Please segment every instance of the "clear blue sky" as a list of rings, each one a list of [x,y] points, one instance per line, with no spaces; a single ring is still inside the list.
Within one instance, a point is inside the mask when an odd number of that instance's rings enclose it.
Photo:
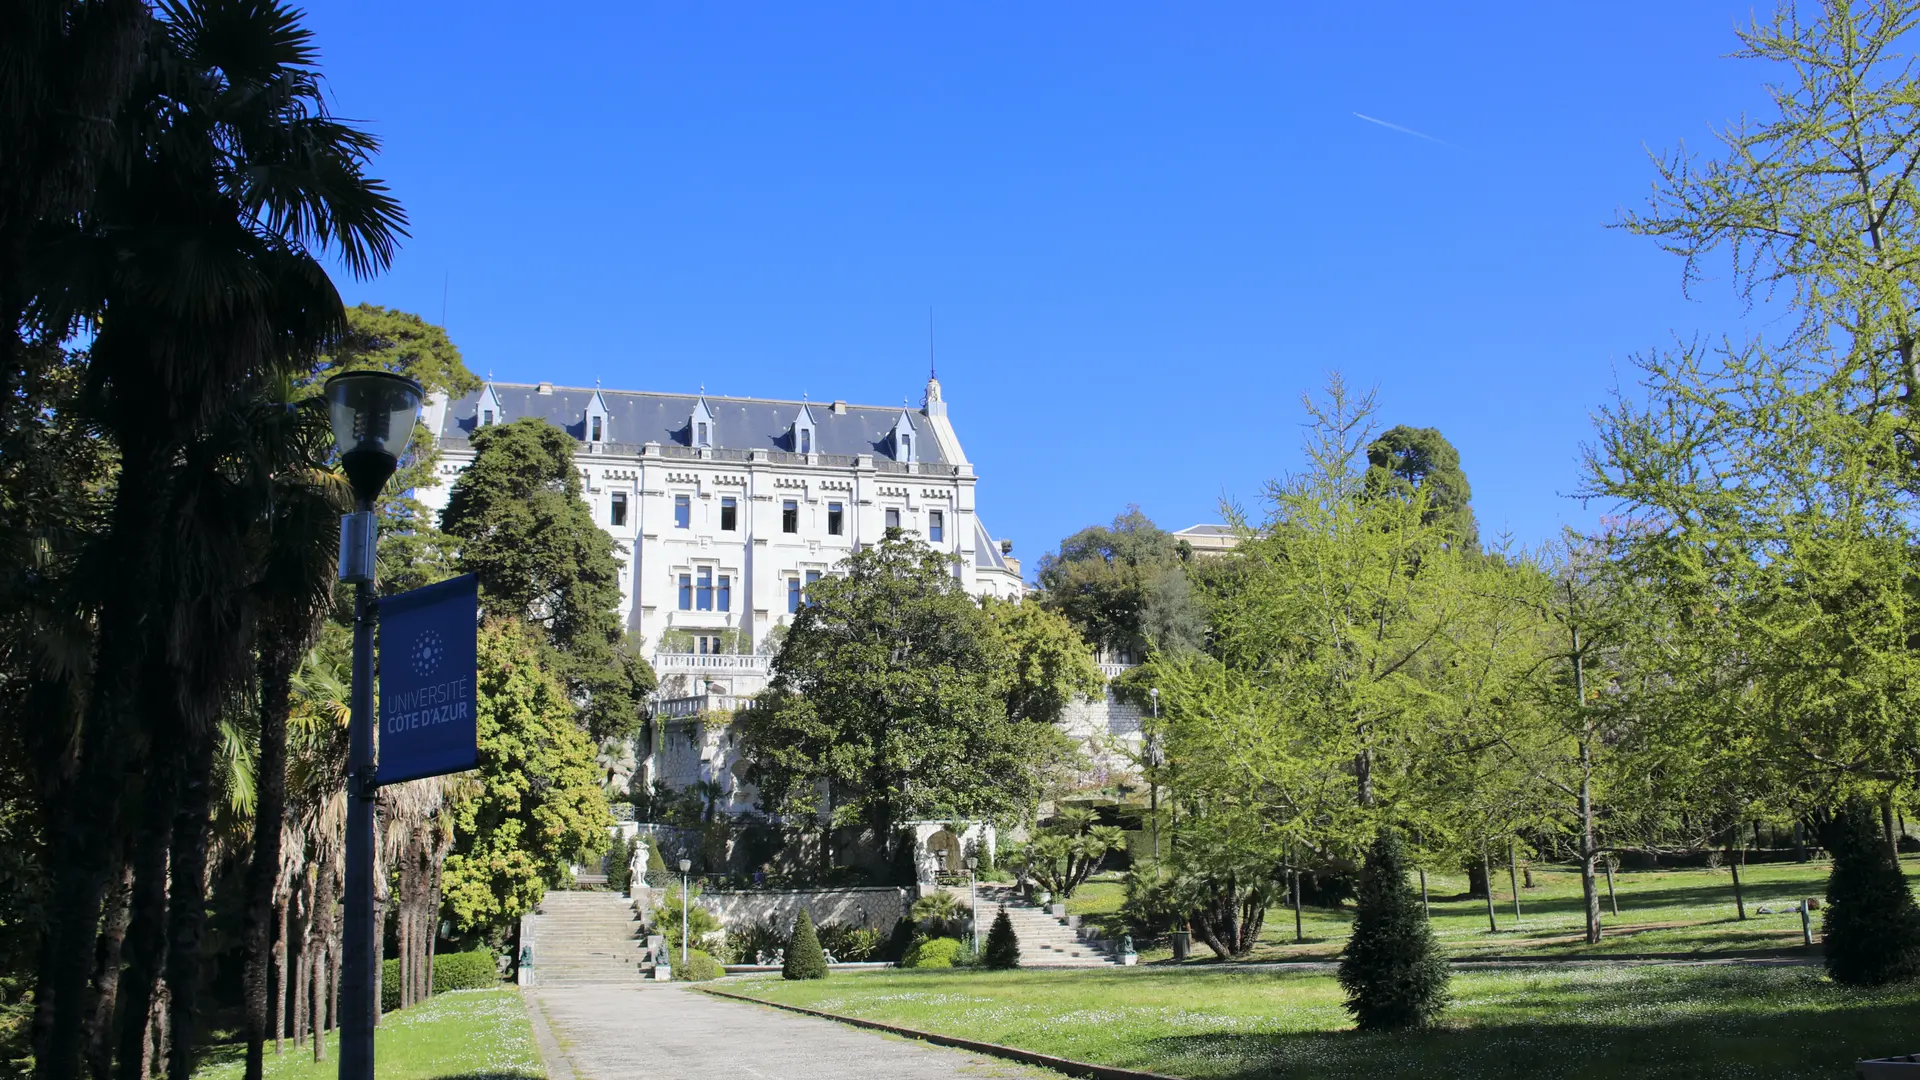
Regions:
[[[1710,127],[1765,105],[1761,68],[1726,58],[1747,6],[1719,0],[1562,5],[1344,5],[1063,3],[1003,5],[343,3],[318,4],[310,14],[340,113],[369,122],[387,144],[377,168],[407,205],[413,232],[389,275],[344,287],[349,297],[441,316],[474,370],[506,380],[722,394],[917,404],[927,371],[927,311],[935,311],[940,373],[958,433],[979,470],[982,518],[1027,561],[1133,502],[1169,529],[1216,519],[1223,494],[1255,505],[1263,482],[1300,466],[1300,397],[1334,369],[1379,392],[1381,422],[1437,426],[1460,448],[1483,530],[1535,544],[1594,514],[1569,500],[1592,415],[1635,352],[1737,320],[1723,281],[1693,302],[1682,297],[1676,260],[1608,225],[1619,208],[1640,206],[1653,176],[1644,147],[1710,146]]]

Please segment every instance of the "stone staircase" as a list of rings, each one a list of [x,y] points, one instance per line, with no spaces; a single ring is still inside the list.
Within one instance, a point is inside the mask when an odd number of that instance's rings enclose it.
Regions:
[[[549,891],[531,919],[533,935],[533,968],[537,986],[570,986],[637,982],[651,977],[644,938],[639,937],[641,926],[628,900],[617,893],[593,891]]]
[[[1018,939],[1021,952],[1020,964],[1023,968],[1046,967],[1088,967],[1119,966],[1112,954],[1113,944],[1095,936],[1091,928],[1081,928],[1077,917],[1056,916],[1026,900],[1010,885],[983,884],[978,887],[978,915],[982,947],[989,929],[1003,903]]]

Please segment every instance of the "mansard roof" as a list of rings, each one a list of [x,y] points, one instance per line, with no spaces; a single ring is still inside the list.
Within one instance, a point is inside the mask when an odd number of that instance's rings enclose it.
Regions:
[[[978,569],[995,569],[1005,571],[1010,571],[997,541],[992,538],[976,514],[973,521],[975,534],[974,565]]]
[[[491,383],[490,388],[508,418],[539,417],[585,441],[587,406],[597,392],[606,407],[611,436],[620,444],[635,446],[650,442],[691,446],[691,419],[697,403],[704,399],[714,421],[713,444],[716,449],[785,451],[798,410],[810,407],[816,453],[834,455],[872,454],[886,459],[894,456],[891,436],[903,411],[900,406],[846,406],[843,413],[818,403],[792,401],[555,387],[543,395],[535,385]],[[461,439],[470,436],[478,421],[479,391],[450,401],[439,437]],[[937,440],[928,437],[915,448],[914,458],[922,463],[949,464]]]

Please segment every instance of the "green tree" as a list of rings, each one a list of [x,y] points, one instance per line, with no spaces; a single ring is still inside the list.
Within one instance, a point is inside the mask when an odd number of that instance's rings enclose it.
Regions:
[[[960,588],[947,557],[896,531],[841,562],[837,573],[816,582],[773,664],[773,679],[760,707],[742,714],[743,746],[766,807],[794,814],[824,808],[835,825],[863,822],[887,839],[891,859],[898,824],[919,817],[988,817],[1025,808],[1037,797],[1037,766],[1059,751],[1064,739],[1052,725],[1010,716],[1002,642],[982,609]],[[825,807],[813,801],[824,788]]]
[[[1043,604],[1068,618],[1088,642],[1110,649],[1140,651],[1149,646],[1174,653],[1201,647],[1205,625],[1187,582],[1185,567],[1192,550],[1148,519],[1137,506],[1131,506],[1108,526],[1091,526],[1063,540],[1057,553],[1043,555],[1038,572]]]
[[[1018,968],[1021,953],[1016,933],[1006,908],[1002,904],[989,930],[982,963],[989,969],[1006,970]]]
[[[810,911],[803,907],[786,950],[782,970],[782,978],[788,980],[825,979],[829,973],[824,953],[820,944]]]
[[[1060,901],[1068,900],[1100,864],[1106,853],[1124,846],[1124,833],[1119,827],[1095,824],[1094,811],[1081,807],[1068,807],[1060,810],[1052,821],[1042,826],[1022,850],[1020,857],[1028,873]]]
[[[627,648],[619,616],[619,568],[612,540],[594,524],[573,460],[574,442],[565,432],[532,417],[481,429],[473,433],[474,460],[454,484],[442,520],[443,531],[459,539],[458,568],[478,575],[486,610],[540,627],[562,658],[558,665],[572,698],[581,702],[581,723],[597,739],[630,735],[639,727],[640,700],[656,685],[650,665]]]
[[[1826,827],[1821,841],[1833,855],[1833,867],[1827,889],[1823,932],[1827,970],[1837,983],[1868,986],[1907,981],[1920,977],[1920,910],[1898,863],[1878,834],[1873,813],[1864,801],[1852,800]]]
[[[88,355],[88,407],[119,456],[115,506],[97,554],[119,579],[94,606],[95,657],[74,769],[52,798],[50,926],[35,996],[38,1068],[49,1079],[74,1076],[89,1029],[107,1013],[87,1004],[104,900],[124,852],[136,860],[133,917],[117,985],[122,1072],[139,1069],[135,1031],[162,974],[170,991],[170,1077],[187,1080],[196,1050],[211,779],[220,714],[252,678],[249,562],[242,555],[264,478],[243,466],[234,418],[274,379],[303,370],[343,322],[342,304],[321,260],[330,255],[363,277],[385,267],[405,222],[396,202],[365,170],[377,141],[329,114],[310,37],[291,8],[206,1],[162,5],[137,31],[142,53],[123,107],[88,114],[86,122],[111,140],[115,154],[93,176],[84,213],[65,217],[30,305],[57,338],[93,319]],[[102,87],[118,84],[113,65],[103,65]],[[67,76],[88,81],[85,70],[66,66]],[[151,780],[129,791],[129,776]]]
[[[613,819],[600,786],[593,745],[576,726],[565,687],[545,665],[547,654],[534,634],[513,619],[491,618],[480,627],[476,702],[480,790],[453,804],[456,844],[444,867],[444,890],[447,909],[462,932],[505,925],[534,907],[547,889],[565,885],[574,858],[603,852]]]
[[[1006,602],[987,597],[982,604],[998,655],[993,660],[1009,720],[1056,724],[1075,697],[1096,699],[1104,695],[1104,680],[1089,648],[1067,619],[1037,604]]]
[[[1456,544],[1466,551],[1478,551],[1478,528],[1471,506],[1471,487],[1459,461],[1458,452],[1438,429],[1399,425],[1385,432],[1367,447],[1367,482],[1375,491],[1407,498],[1417,491],[1425,496],[1425,522],[1438,528],[1450,543]]]
[[[1347,995],[1346,1007],[1361,1030],[1418,1028],[1431,1025],[1445,1008],[1450,972],[1422,909],[1421,899],[1406,879],[1407,864],[1396,832],[1384,828],[1370,849],[1361,875],[1354,929],[1339,966],[1338,978]]]

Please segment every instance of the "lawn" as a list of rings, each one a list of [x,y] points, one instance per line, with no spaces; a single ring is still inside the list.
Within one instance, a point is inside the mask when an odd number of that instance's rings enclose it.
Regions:
[[[443,992],[408,1010],[386,1014],[376,1030],[376,1071],[381,1080],[494,1080],[498,1078],[541,1078],[545,1073],[518,990],[504,988]],[[315,1063],[310,1046],[296,1047],[289,1042],[282,1056],[267,1053],[265,1075],[268,1080],[331,1080],[338,1075],[338,1033],[326,1037],[326,1060]],[[210,1049],[194,1080],[236,1080],[244,1074],[244,1045],[224,1044]]]
[[[1601,879],[1601,906],[1605,936],[1599,946],[1587,946],[1582,938],[1584,908],[1578,872],[1563,866],[1534,866],[1535,888],[1521,888],[1521,918],[1514,919],[1511,890],[1504,867],[1496,869],[1494,888],[1498,932],[1489,933],[1485,899],[1466,899],[1464,875],[1428,875],[1434,929],[1444,948],[1456,959],[1501,956],[1552,956],[1703,955],[1761,950],[1802,951],[1798,913],[1758,914],[1761,906],[1779,909],[1804,897],[1824,895],[1828,863],[1818,862],[1749,865],[1740,872],[1749,919],[1739,921],[1727,869],[1618,872],[1615,882],[1620,914],[1613,917]],[[1308,908],[1303,911],[1304,944],[1294,943],[1294,915],[1289,907],[1270,908],[1253,960],[1333,959],[1346,941],[1353,910]],[[1083,886],[1068,903],[1068,912],[1102,924],[1117,915],[1125,890],[1118,880],[1094,880]],[[1911,880],[1920,876],[1920,857],[1901,860]],[[1145,963],[1169,959],[1165,948],[1142,952]],[[1196,941],[1194,959],[1208,961],[1213,955]],[[1815,912],[1814,931],[1819,934],[1819,915]]]
[[[1629,966],[1598,968],[1541,967],[1535,970],[1463,970],[1453,980],[1455,1002],[1441,1030],[1410,1034],[1352,1033],[1335,979],[1322,972],[1221,968],[931,972],[885,971],[807,982],[755,979],[731,981],[725,988],[772,1000],[1035,1050],[1076,1059],[1194,1078],[1332,1078],[1393,1077],[1546,1080],[1553,1078],[1834,1078],[1848,1075],[1854,1059],[1920,1050],[1912,1019],[1920,1002],[1920,989],[1860,993],[1835,987],[1816,968],[1775,966]]]

